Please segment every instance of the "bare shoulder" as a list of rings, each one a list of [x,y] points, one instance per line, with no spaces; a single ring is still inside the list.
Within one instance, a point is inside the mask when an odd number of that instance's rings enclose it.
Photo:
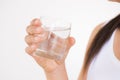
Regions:
[[[89,38],[88,45],[87,43],[86,53],[87,51],[92,43],[92,42],[96,35],[104,25],[106,23],[104,22],[99,24],[93,29],[93,30]],[[81,79],[82,75],[81,77],[82,73],[80,71],[80,74],[78,78],[78,80],[83,80]]]
[[[89,38],[88,45],[87,44],[87,49],[88,49],[94,38],[101,28],[104,26],[105,22],[98,24],[93,30]]]
[[[93,30],[90,37],[92,38],[96,37],[95,36],[103,26],[104,26],[105,22],[98,24]]]

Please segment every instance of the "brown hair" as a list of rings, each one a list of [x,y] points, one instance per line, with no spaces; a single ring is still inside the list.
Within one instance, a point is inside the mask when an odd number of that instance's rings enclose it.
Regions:
[[[96,35],[91,44],[85,55],[84,62],[80,76],[79,80],[80,79],[81,80],[86,80],[86,77],[89,66],[94,58],[97,56],[100,50],[104,44],[108,41],[115,29],[120,29],[120,14],[114,18],[102,28],[100,30]]]

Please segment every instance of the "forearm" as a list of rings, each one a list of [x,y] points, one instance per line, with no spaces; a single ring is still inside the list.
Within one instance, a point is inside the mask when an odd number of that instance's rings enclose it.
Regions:
[[[63,63],[62,65],[61,65],[55,70],[51,72],[45,72],[47,80],[68,80],[68,78],[65,66]]]

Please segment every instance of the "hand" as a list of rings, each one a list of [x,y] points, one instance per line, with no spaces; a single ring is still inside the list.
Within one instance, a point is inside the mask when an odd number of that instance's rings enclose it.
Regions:
[[[66,40],[67,46],[67,50],[63,59],[58,61],[51,59],[49,59],[47,58],[34,55],[33,53],[37,48],[40,43],[45,40],[47,35],[43,28],[41,26],[42,24],[39,19],[34,19],[31,23],[27,28],[26,30],[28,34],[25,38],[25,40],[28,45],[28,47],[26,47],[25,51],[34,58],[37,63],[42,67],[44,67],[42,68],[46,71],[44,72],[50,72],[54,71],[60,67],[62,65],[64,65],[65,59],[68,53],[70,48],[74,45],[75,41],[74,38],[71,37],[67,38],[67,42]]]

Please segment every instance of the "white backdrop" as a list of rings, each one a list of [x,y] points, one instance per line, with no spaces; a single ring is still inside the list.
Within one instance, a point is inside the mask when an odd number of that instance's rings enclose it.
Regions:
[[[75,37],[76,41],[76,44],[72,47],[66,60],[66,65],[69,78],[69,80],[77,80],[77,78],[81,68],[87,42],[89,38],[91,32],[96,25],[106,20],[109,20],[120,12],[120,4],[116,3],[107,2],[107,0],[0,0],[0,80],[46,80],[44,73],[44,72],[41,67],[39,67],[33,59],[27,54],[26,54],[24,50],[27,45],[24,41],[24,37],[26,34],[25,30],[27,25],[29,25],[30,21],[34,18],[38,18],[42,15],[59,16],[71,20],[72,24],[72,29],[71,36]]]

